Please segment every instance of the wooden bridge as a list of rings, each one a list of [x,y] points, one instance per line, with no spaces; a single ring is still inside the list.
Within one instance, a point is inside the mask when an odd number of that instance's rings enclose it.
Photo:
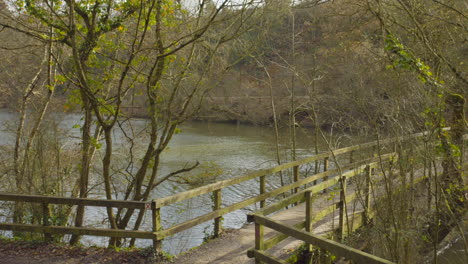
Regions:
[[[114,237],[123,237],[153,240],[154,249],[160,252],[162,241],[166,238],[208,221],[214,221],[214,235],[218,238],[222,233],[222,217],[226,214],[258,203],[261,209],[248,215],[247,220],[254,223],[230,234],[227,239],[228,247],[215,239],[208,243],[179,257],[176,263],[249,263],[248,257],[255,259],[255,263],[285,263],[283,256],[277,256],[288,239],[298,240],[306,243],[309,250],[313,247],[328,251],[338,257],[352,260],[358,263],[392,263],[392,262],[339,243],[357,228],[369,222],[373,214],[371,194],[382,193],[378,183],[382,181],[381,175],[395,164],[398,159],[397,149],[407,145],[416,145],[411,151],[424,150],[431,135],[427,133],[419,133],[407,137],[382,140],[326,152],[299,160],[214,183],[170,196],[145,202],[71,198],[0,193],[0,200],[18,202],[37,203],[42,205],[43,215],[42,223],[37,225],[10,223],[0,223],[0,229],[7,230],[43,233],[46,240],[50,239],[52,234],[69,234]],[[52,226],[49,220],[50,204],[60,204],[120,208],[133,208],[139,210],[146,210],[152,214],[152,231],[122,230],[84,227]],[[161,226],[161,208],[205,194],[213,194],[213,210],[207,214],[190,219],[182,223],[167,227]],[[253,184],[258,184],[258,194],[253,194],[242,201],[222,207],[222,189],[248,181]],[[397,189],[411,187],[428,178],[424,173],[417,173],[420,168],[426,172],[426,162],[422,159],[419,165],[414,163],[409,172],[411,176],[409,182],[400,184]],[[293,183],[267,191],[267,182],[273,177],[278,177],[278,172],[290,172],[293,176]],[[322,164],[320,172],[308,176],[308,168],[319,162]],[[333,234],[334,240],[326,237],[327,234]],[[203,248],[210,248],[210,253],[203,252]],[[425,142],[426,144],[414,144],[414,142]]]

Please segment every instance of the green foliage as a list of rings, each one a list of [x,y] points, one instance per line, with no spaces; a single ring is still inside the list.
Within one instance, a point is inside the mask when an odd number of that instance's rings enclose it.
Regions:
[[[210,230],[210,226],[206,226],[203,231],[204,236],[203,237],[203,244],[205,244],[214,239],[215,237],[213,230],[212,231],[208,231]]]
[[[92,137],[90,137],[91,142],[91,146],[92,144],[96,149],[100,149],[102,147],[102,143],[99,142],[96,138]]]
[[[385,40],[385,50],[390,52],[395,55],[393,65],[387,65],[387,69],[398,68],[408,70],[413,70],[417,72],[419,80],[423,83],[430,81],[434,84],[439,85],[443,83],[442,81],[437,81],[437,79],[434,79],[433,74],[429,66],[424,63],[420,58],[416,58],[415,54],[408,48],[403,45],[394,35],[388,34]]]
[[[309,252],[307,244],[303,244],[294,251],[287,261],[288,263],[301,264],[319,264],[332,263],[336,260],[336,256],[327,251],[322,250],[317,247],[312,247],[312,250]]]
[[[137,251],[142,256],[146,258],[149,263],[157,263],[161,260],[166,260],[172,262],[175,257],[175,256],[165,251],[155,252],[153,247],[149,246],[151,247],[147,247]],[[133,249],[129,249],[127,250],[131,250]]]

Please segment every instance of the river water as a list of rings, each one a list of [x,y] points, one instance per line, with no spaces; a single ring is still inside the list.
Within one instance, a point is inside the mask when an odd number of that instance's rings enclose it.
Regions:
[[[194,170],[183,175],[184,179],[189,179],[208,174],[208,182],[239,176],[253,170],[270,167],[276,164],[275,136],[273,128],[229,123],[188,122],[180,126],[181,132],[174,136],[167,150],[163,152],[159,174],[164,175],[198,161],[201,165]],[[212,211],[212,200],[210,195],[203,195],[186,201],[162,208],[162,222],[164,228]],[[172,254],[177,254],[199,245],[212,233],[212,220],[164,240],[163,249]],[[80,115],[68,114],[55,117],[65,137],[62,141],[70,148],[78,148],[80,129],[76,126],[82,123]],[[253,180],[222,190],[223,206],[229,205],[243,200],[259,192],[258,184]],[[3,110],[0,114],[0,145],[12,145],[14,141],[13,130],[17,115]],[[188,184],[179,182],[169,181],[157,187],[152,194],[152,198],[159,198],[200,186],[196,184]],[[223,228],[240,228],[246,221],[246,214],[254,209],[256,205],[224,215]],[[128,145],[122,132],[116,130],[113,136],[117,146],[114,155],[118,159],[123,163],[128,155]],[[313,142],[308,133],[298,130],[298,157],[312,154]],[[101,225],[106,217],[105,209],[89,207],[86,212],[86,225],[92,226]],[[290,158],[288,136],[289,132],[287,128],[281,128],[280,154],[284,160]],[[135,119],[128,123],[123,124],[126,129],[136,131],[143,131],[146,126],[147,121],[143,119]],[[91,237],[85,236],[82,241],[86,245],[106,245],[107,238]],[[144,152],[145,135],[141,132],[135,142],[134,153],[138,155]],[[151,221],[149,212],[146,216],[141,230],[150,230]],[[278,177],[270,177],[267,188],[272,188],[280,184]],[[137,240],[137,246],[142,247],[149,246],[152,242],[148,240]],[[100,179],[98,175],[94,175],[95,190],[99,190]],[[102,192],[95,191],[89,195],[96,197],[102,197]],[[97,153],[96,160],[98,166],[101,153]],[[122,195],[117,194],[116,198],[120,199]]]
[[[187,179],[208,174],[208,182],[240,176],[250,171],[274,166],[276,162],[275,136],[273,128],[229,123],[187,122],[180,127],[181,132],[174,136],[167,150],[163,152],[161,163],[160,175],[164,175],[181,168],[196,161],[200,162],[200,166],[194,170],[182,176]],[[204,195],[186,201],[162,208],[162,225],[166,228],[212,211],[212,200],[210,195]],[[203,243],[204,239],[212,233],[213,227],[212,220],[168,238],[163,241],[163,250],[171,254],[178,254]],[[82,123],[80,115],[70,114],[61,114],[54,117],[64,136],[63,141],[66,148],[78,148],[80,129],[75,126]],[[243,200],[247,197],[251,197],[259,192],[257,179],[227,188],[222,190],[223,207]],[[0,146],[12,146],[14,141],[14,131],[17,114],[0,109]],[[168,181],[156,188],[152,194],[152,199],[163,197],[198,187],[200,183],[190,184],[182,183],[178,182]],[[239,228],[246,223],[246,214],[256,209],[256,205],[224,215],[223,227],[235,229]],[[446,264],[463,263],[464,254],[461,241],[440,253],[439,263]],[[297,153],[299,158],[313,154],[313,140],[310,132],[298,129]],[[123,165],[128,157],[128,144],[122,132],[115,130],[114,137],[116,148],[114,155]],[[104,208],[87,207],[86,212],[86,226],[102,226],[107,216]],[[288,128],[281,128],[280,133],[280,154],[283,160],[290,159],[288,133]],[[143,119],[135,119],[128,123],[123,124],[126,130],[144,131],[147,121]],[[81,240],[84,245],[95,245],[104,246],[109,242],[107,238],[86,236]],[[145,133],[139,133],[135,142],[134,154],[138,155],[144,152]],[[90,196],[103,198],[99,175],[94,175],[93,180],[96,187]],[[278,176],[270,176],[267,181],[267,189],[279,186],[280,182]],[[353,144],[348,136],[340,136],[342,146],[336,139],[333,147],[341,147]],[[151,230],[151,216],[147,213],[141,230]],[[137,247],[145,247],[150,246],[152,242],[148,240],[137,240]],[[97,163],[102,158],[98,152],[96,159]],[[122,198],[119,192],[115,198]]]

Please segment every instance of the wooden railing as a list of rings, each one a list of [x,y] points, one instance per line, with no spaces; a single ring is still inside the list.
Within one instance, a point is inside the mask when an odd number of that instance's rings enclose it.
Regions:
[[[242,176],[221,181],[170,196],[153,200],[157,211],[155,215],[158,219],[156,223],[161,223],[159,209],[166,206],[206,194],[212,193],[214,210],[211,212],[176,225],[163,229],[161,225],[157,226],[156,236],[158,240],[162,240],[166,238],[205,222],[214,220],[214,235],[217,236],[221,233],[221,220],[223,215],[246,207],[253,204],[258,203],[262,209],[266,204],[266,200],[291,191],[298,192],[300,188],[308,184],[315,183],[319,180],[327,180],[330,176],[340,174],[338,169],[329,170],[329,162],[333,157],[342,159],[343,155],[349,155],[348,159],[350,164],[341,167],[342,170],[348,170],[356,168],[366,161],[361,158],[360,162],[352,162],[358,159],[356,154],[363,153],[368,149],[367,157],[372,157],[377,155],[377,147],[384,146],[402,140],[407,141],[416,138],[427,136],[429,132],[422,132],[408,136],[391,138],[334,150],[309,157],[270,168],[256,171]],[[323,161],[323,172],[301,179],[294,177],[294,182],[292,183],[267,192],[265,188],[268,175],[291,169],[295,172],[299,172],[299,167],[317,161]],[[258,178],[259,182],[259,194],[223,208],[221,193],[222,189]]]
[[[267,217],[259,215],[253,215],[253,220],[255,221],[256,233],[262,234],[263,232],[261,229],[265,226],[277,231],[283,233],[312,245],[316,245],[316,246],[326,250],[337,256],[343,257],[361,264],[395,264],[392,262],[381,258],[359,250],[350,247],[332,240],[318,236],[306,231],[303,231],[295,227],[292,227],[282,224]],[[251,253],[258,263],[265,262],[265,263],[282,264],[287,263],[274,257],[265,254],[263,250],[254,249]],[[264,245],[260,243],[256,243],[256,247],[260,248]]]
[[[0,200],[17,202],[38,203],[42,205],[43,211],[43,220],[41,225],[32,225],[8,223],[0,223],[0,229],[18,231],[37,232],[46,234],[70,234],[115,237],[124,237],[146,239],[153,239],[155,250],[160,250],[163,239],[207,221],[214,220],[214,235],[217,236],[222,232],[221,221],[223,215],[246,207],[258,202],[265,211],[269,210],[265,200],[292,191],[298,194],[287,198],[297,202],[302,199],[300,195],[305,193],[300,188],[322,180],[323,182],[312,187],[314,192],[320,188],[327,188],[339,182],[337,177],[341,170],[360,170],[375,163],[377,158],[372,158],[376,153],[376,147],[395,142],[402,138],[391,138],[335,150],[331,152],[327,152],[284,164],[268,169],[259,170],[245,175],[225,180],[173,195],[146,202],[90,199],[70,198],[0,193]],[[151,210],[152,216],[152,231],[121,230],[100,228],[51,226],[48,222],[48,210],[49,204],[59,204],[93,206],[117,208],[130,208]],[[161,208],[202,195],[213,193],[213,211],[209,213],[169,227],[164,229],[161,224]],[[317,161],[323,161],[323,172],[304,178],[294,177],[294,182],[288,185],[280,187],[270,191],[266,191],[267,176],[283,171],[291,169],[295,172],[299,172],[299,167]],[[222,198],[221,193],[222,189],[254,179],[259,179],[259,194],[234,204],[222,208]],[[362,154],[365,149],[371,149],[367,159],[341,166],[340,170],[336,169],[329,169],[328,164],[332,157],[341,157],[348,153],[350,162],[355,161],[357,151]],[[425,136],[428,133],[419,133],[403,138],[406,140]],[[347,177],[352,177],[354,172],[348,172]]]
[[[255,258],[256,263],[279,264],[285,264],[286,262],[266,253],[270,249],[289,237],[293,237],[308,244],[307,250],[311,250],[313,246],[329,252],[339,257],[354,261],[355,263],[372,264],[370,263],[383,264],[392,262],[326,238],[312,234],[313,224],[338,211],[338,227],[327,231],[336,234],[337,241],[342,241],[346,235],[345,230],[348,226],[348,235],[364,224],[368,223],[373,216],[374,212],[371,207],[371,181],[376,185],[378,180],[375,176],[375,168],[381,168],[383,163],[395,163],[398,158],[396,152],[378,156],[378,161],[371,159],[359,166],[347,165],[341,169],[346,172],[327,180],[322,172],[311,177],[325,180],[321,183],[305,189],[295,194],[247,215],[247,221],[255,223],[255,246],[246,251],[249,258]],[[291,225],[281,223],[268,216],[295,204],[305,202],[304,221]],[[313,203],[313,195],[319,196],[328,188],[338,185],[339,193],[339,201],[331,204],[320,210],[312,213]],[[347,193],[347,181],[362,174],[364,185],[362,189],[357,189],[352,193]],[[346,204],[350,204],[359,196],[363,210],[353,212],[352,217],[346,217]],[[264,226],[272,229],[278,233],[266,240],[264,234]],[[417,175],[411,184],[415,185],[427,179],[427,175]],[[391,192],[397,194],[402,190],[398,188]],[[348,218],[352,218],[352,224],[348,223]],[[468,135],[464,135],[464,141],[468,139]],[[467,163],[463,162],[463,168],[467,167]],[[422,149],[421,145],[415,149]],[[371,147],[371,144],[364,144]],[[412,187],[408,185],[404,188]]]
[[[151,210],[154,216],[156,209],[153,203],[133,201],[109,200],[96,199],[78,198],[55,197],[34,195],[16,194],[6,193],[0,192],[0,201],[7,201],[40,204],[42,207],[42,224],[29,224],[7,223],[0,223],[0,230],[22,231],[27,232],[44,233],[45,240],[49,240],[51,234],[60,234],[83,235],[111,237],[120,237],[146,239],[152,239],[156,246],[158,242],[154,232],[154,227],[158,225],[153,222],[153,231],[151,232],[147,231],[129,230],[99,228],[77,227],[52,226],[49,222],[49,204],[59,204],[72,206],[77,205],[96,207],[119,208]]]
[[[361,196],[363,211],[356,213],[353,217],[352,225],[348,231],[349,233],[358,228],[363,223],[368,222],[371,217],[371,201],[370,196],[371,182],[371,178],[374,173],[374,169],[380,166],[382,162],[390,161],[394,162],[397,156],[395,152],[380,157],[372,159],[359,167],[346,171],[341,174],[301,191],[296,194],[270,205],[247,216],[247,222],[255,222],[255,246],[247,251],[247,255],[251,258],[255,258],[257,263],[280,264],[285,262],[267,254],[265,251],[273,247],[289,237],[293,237],[332,253],[340,257],[345,257],[358,263],[393,263],[388,261],[331,240],[312,234],[312,225],[338,210],[338,218],[337,238],[340,242],[345,236],[345,230],[349,223],[347,223],[345,204],[351,204],[360,194]],[[267,216],[283,209],[290,205],[305,202],[305,212],[304,221],[291,226],[277,222]],[[339,200],[312,214],[313,202],[313,194],[320,196],[321,192],[333,186],[338,186],[339,190]],[[364,175],[364,186],[361,192],[356,191],[351,194],[347,194],[347,182],[354,177]],[[266,240],[264,237],[264,227],[266,226],[280,233]]]

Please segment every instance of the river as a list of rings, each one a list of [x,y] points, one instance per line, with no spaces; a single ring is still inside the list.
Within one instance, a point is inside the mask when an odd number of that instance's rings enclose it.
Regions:
[[[250,171],[273,166],[276,162],[275,139],[273,128],[239,124],[225,123],[195,122],[187,122],[180,126],[181,132],[175,135],[169,145],[168,149],[163,152],[161,163],[160,175],[165,175],[195,161],[200,162],[200,166],[195,170],[185,174],[186,179],[202,174],[206,174],[215,171],[216,178],[210,177],[210,181],[225,179],[238,176]],[[212,210],[212,202],[209,195],[204,195],[199,197],[167,207],[162,208],[162,221],[163,227],[168,227]],[[162,249],[172,254],[177,254],[199,245],[203,242],[204,238],[210,235],[212,231],[212,220],[164,240]],[[69,147],[78,147],[80,131],[78,125],[82,122],[79,115],[68,114],[55,117],[65,137],[62,141]],[[222,190],[223,205],[232,204],[242,200],[247,196],[258,192],[258,185],[247,182]],[[2,110],[0,114],[0,145],[12,145],[14,141],[13,131],[16,114]],[[197,184],[183,184],[169,181],[155,188],[152,194],[152,198],[163,197],[197,187]],[[240,228],[245,222],[247,213],[256,208],[254,206],[224,215],[223,228]],[[311,154],[313,144],[309,133],[299,130],[298,134],[297,151],[299,157]],[[88,207],[86,213],[86,225],[97,226],[107,217],[104,208],[98,208]],[[124,135],[116,129],[113,136],[117,146],[114,156],[123,160],[128,154],[128,147]],[[280,150],[282,158],[290,157],[288,136],[289,132],[287,128],[280,129],[282,143]],[[86,245],[106,245],[107,238],[84,236],[82,242]],[[143,119],[135,119],[128,123],[123,124],[128,128],[132,127],[133,131],[144,130],[147,121]],[[136,141],[134,151],[137,155],[143,153],[145,138],[143,133]],[[150,215],[146,214],[142,230],[150,230]],[[152,241],[144,240],[137,240],[137,246],[142,247],[149,246]],[[268,183],[273,187],[279,184],[279,179],[273,179]],[[102,192],[96,191],[89,195],[96,197],[102,197]],[[94,183],[98,184],[100,180],[98,176],[94,175]],[[96,158],[97,162],[101,158],[99,152]]]
[[[163,152],[161,164],[160,175],[165,175],[195,161],[200,162],[200,166],[193,171],[186,174],[188,178],[212,171],[216,172],[217,177],[211,181],[225,179],[238,176],[250,171],[273,166],[276,162],[275,137],[273,128],[239,124],[200,122],[187,122],[180,126],[181,132],[175,135],[167,150]],[[204,195],[186,201],[162,208],[162,221],[163,227],[168,227],[206,213],[212,211],[212,201],[210,195]],[[163,241],[163,250],[175,255],[202,244],[204,239],[211,234],[213,227],[212,220],[168,238]],[[65,137],[63,140],[68,147],[78,147],[80,130],[76,125],[81,124],[81,116],[73,114],[61,114],[54,117]],[[247,182],[222,190],[223,206],[240,201],[253,193],[258,193],[258,185],[251,182]],[[0,109],[0,146],[12,145],[14,141],[14,123],[17,118],[16,114]],[[246,214],[256,209],[255,205],[224,215],[223,227],[227,229],[238,229],[246,222]],[[156,188],[152,194],[152,198],[163,197],[197,187],[197,185],[185,184],[168,181]],[[464,253],[460,240],[452,247],[441,251],[439,263],[443,264],[462,263]],[[298,130],[298,136],[297,149],[298,157],[313,155],[313,141],[310,131]],[[88,207],[86,213],[86,225],[93,226],[102,226],[102,222],[107,216],[104,208]],[[114,156],[124,163],[128,153],[128,145],[123,134],[117,130],[113,133],[117,147]],[[288,136],[289,132],[287,128],[280,128],[280,153],[282,158],[290,157]],[[86,236],[81,240],[84,245],[93,245],[106,246],[107,238]],[[125,123],[124,127],[138,131],[144,129],[147,121],[143,119],[134,119],[129,123]],[[142,153],[144,149],[145,135],[141,134],[137,138],[134,152],[138,155]],[[351,138],[341,135],[340,140],[335,140],[335,147],[342,147],[346,145],[351,145]],[[151,222],[150,215],[146,214],[142,230],[151,230]],[[148,240],[137,240],[137,247],[144,247],[150,246],[152,242]],[[279,185],[279,179],[270,177],[270,188]],[[103,192],[95,191],[89,194],[94,197],[103,197]],[[99,176],[94,175],[94,183],[99,187]],[[348,141],[339,146],[340,141]],[[100,158],[98,153],[96,160]]]

